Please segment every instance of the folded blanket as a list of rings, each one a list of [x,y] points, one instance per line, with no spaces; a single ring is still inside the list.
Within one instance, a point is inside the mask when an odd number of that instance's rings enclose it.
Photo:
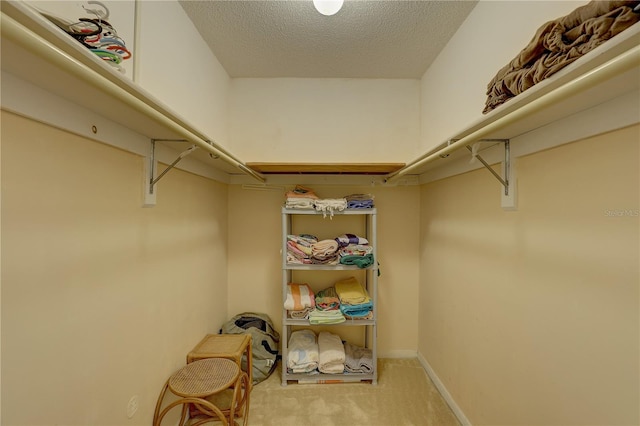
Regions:
[[[345,354],[344,346],[341,339],[338,335],[323,331],[318,334],[318,343],[319,357],[318,370],[323,373],[339,374],[344,372]]]
[[[299,311],[308,308],[314,308],[315,304],[314,293],[310,286],[307,284],[288,283],[287,286],[287,291],[284,304],[284,308],[291,311]]]
[[[316,336],[314,332],[310,330],[298,330],[291,333],[288,350],[287,363],[287,368],[294,373],[306,373],[311,372],[317,369],[319,360],[319,356],[318,345],[316,341]]]
[[[373,363],[372,350],[354,345],[348,342],[344,342],[345,358],[345,371],[355,373],[373,373]]]
[[[487,87],[487,100],[483,113],[487,113],[508,100],[550,76],[640,20],[640,13],[633,13],[633,9],[640,1],[606,1],[594,0],[576,9],[568,15],[548,22],[539,27],[532,40],[511,62],[498,71]]]
[[[330,287],[317,292],[315,296],[316,309],[324,311],[338,310],[340,305],[340,300],[334,287]]]
[[[341,304],[353,304],[351,305],[359,304],[370,303],[370,299],[367,292],[357,280],[354,276],[349,278],[335,283],[335,288],[339,298],[340,298]]]

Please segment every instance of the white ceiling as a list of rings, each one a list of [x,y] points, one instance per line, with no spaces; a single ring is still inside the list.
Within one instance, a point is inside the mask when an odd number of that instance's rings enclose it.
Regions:
[[[346,0],[342,9],[334,16],[323,16],[316,11],[311,0],[181,0],[181,5],[217,58],[231,77],[271,78],[276,77],[320,78],[420,78],[476,4],[478,0],[416,1],[394,0]]]

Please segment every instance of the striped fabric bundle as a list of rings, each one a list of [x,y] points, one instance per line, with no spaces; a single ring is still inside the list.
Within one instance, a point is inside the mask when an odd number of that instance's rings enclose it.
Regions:
[[[314,292],[308,284],[289,283],[287,286],[287,292],[284,304],[284,308],[291,311],[300,311],[305,310],[308,308],[315,308],[315,299]]]

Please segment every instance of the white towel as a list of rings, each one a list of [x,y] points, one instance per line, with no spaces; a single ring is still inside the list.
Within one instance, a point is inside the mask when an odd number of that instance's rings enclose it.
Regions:
[[[339,374],[344,372],[345,354],[344,346],[341,339],[338,335],[323,331],[319,333],[318,339],[319,359],[318,368],[320,372],[325,373]]]
[[[347,202],[345,198],[338,199],[319,199],[314,201],[316,211],[320,211],[323,212],[323,217],[326,217],[327,213],[329,213],[331,218],[332,218],[335,211],[341,211],[345,210],[347,206]]]
[[[318,345],[316,341],[316,336],[314,332],[310,330],[297,330],[292,333],[289,341],[289,345],[287,357],[287,366],[289,370],[294,373],[307,373],[316,370],[318,366],[319,356]]]

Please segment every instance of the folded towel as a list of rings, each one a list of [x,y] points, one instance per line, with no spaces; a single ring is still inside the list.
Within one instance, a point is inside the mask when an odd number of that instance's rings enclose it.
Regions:
[[[373,318],[372,304],[367,307],[363,306],[351,305],[341,305],[341,311],[344,315],[345,319],[354,320],[372,320]],[[344,312],[343,311],[343,307],[345,307]]]
[[[290,318],[297,319],[308,319],[310,312],[315,308],[307,307],[301,310],[288,310]]]
[[[286,208],[303,209],[308,209],[310,210],[315,208],[315,204],[313,199],[305,198],[287,198],[285,205]]]
[[[323,373],[328,373],[339,374],[344,372],[345,354],[344,346],[341,339],[338,335],[324,331],[319,333],[318,340],[319,359],[318,370]]]
[[[332,257],[336,256],[339,248],[338,244],[335,240],[331,239],[326,239],[317,242],[312,245],[311,250],[312,251],[311,256],[316,259],[323,260]]]
[[[318,197],[315,193],[313,189],[300,185],[296,185],[294,189],[285,193],[286,198],[301,198],[318,199]]]
[[[352,209],[358,209],[373,208],[373,195],[369,194],[351,194],[344,197],[347,201],[347,208]]]
[[[319,356],[318,345],[316,341],[316,336],[314,332],[310,330],[298,330],[291,333],[288,349],[287,360],[287,366],[289,370],[294,373],[306,373],[311,372],[317,369],[319,360]]]
[[[364,201],[373,200],[374,196],[370,194],[351,194],[344,197],[347,201]]]
[[[338,324],[346,321],[345,317],[340,310],[320,310],[316,308],[310,312],[308,317],[310,324]]]
[[[344,255],[340,257],[340,264],[349,265],[355,265],[361,268],[367,268],[374,264],[374,259],[373,254],[368,254],[363,256],[359,255]]]
[[[369,245],[354,244],[350,244],[345,247],[342,247],[339,252],[339,256],[354,255],[358,255],[362,256],[373,253],[373,247]]]
[[[288,283],[287,286],[287,292],[284,304],[284,308],[291,311],[299,311],[308,308],[314,308],[315,304],[314,293],[310,286],[307,284]]]
[[[344,342],[345,358],[345,369],[347,372],[358,373],[371,373],[373,370],[373,363],[372,350],[367,348],[359,347],[348,342]]]
[[[340,305],[340,300],[334,287],[330,287],[317,292],[315,296],[316,309],[325,311],[334,310],[338,310]]]
[[[368,245],[369,241],[365,238],[352,234],[344,234],[335,238],[335,239],[341,247],[346,247],[351,244],[358,245]]]
[[[356,279],[355,277],[350,277],[348,279],[336,282],[335,288],[342,304],[350,304],[354,305],[357,304],[370,303],[370,299],[367,292]]]
[[[365,200],[361,201],[347,201],[347,208],[350,209],[362,209],[373,208],[374,206],[373,200]]]
[[[347,206],[347,201],[343,198],[338,199],[319,199],[314,201],[316,211],[320,211],[323,212],[323,217],[326,217],[327,213],[329,213],[331,218],[332,218],[335,211],[343,211]]]

